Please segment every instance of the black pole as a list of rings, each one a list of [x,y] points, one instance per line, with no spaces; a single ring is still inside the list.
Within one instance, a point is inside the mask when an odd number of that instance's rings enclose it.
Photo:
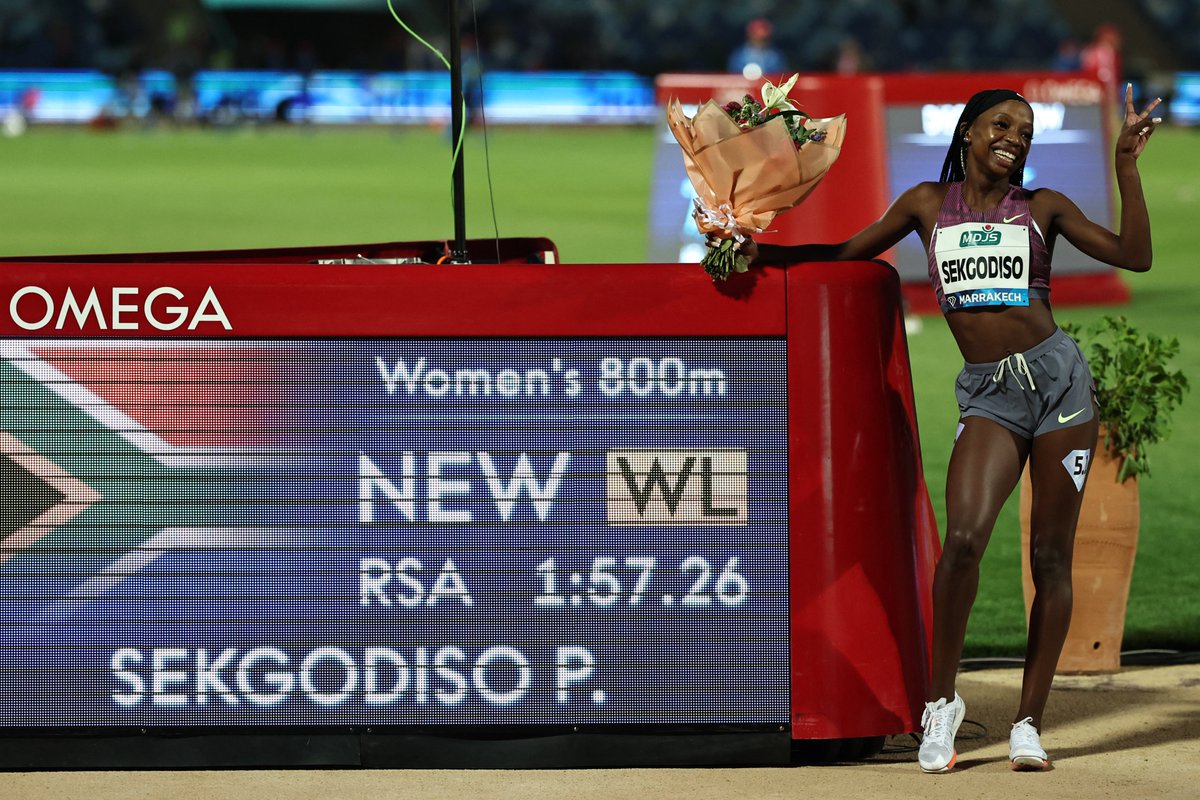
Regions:
[[[451,93],[452,116],[451,121],[452,131],[451,142],[454,159],[452,174],[452,198],[454,218],[454,241],[450,259],[452,263],[469,263],[466,242],[465,199],[462,143],[463,127],[463,109],[464,99],[462,79],[461,31],[459,23],[458,0],[449,0],[450,58]]]

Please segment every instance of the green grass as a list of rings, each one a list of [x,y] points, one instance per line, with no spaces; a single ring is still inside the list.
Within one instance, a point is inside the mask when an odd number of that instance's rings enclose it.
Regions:
[[[453,238],[449,144],[446,134],[428,129],[312,129],[265,128],[224,131],[157,129],[116,133],[73,129],[35,129],[20,139],[0,139],[0,160],[8,192],[0,204],[5,216],[0,231],[0,254],[19,255],[263,247]],[[651,140],[646,129],[498,129],[492,129],[486,154],[480,136],[471,136],[465,149],[468,237],[546,236],[556,241],[564,260],[636,262],[644,258]],[[494,195],[496,213],[493,221],[489,193]]]
[[[267,247],[452,238],[448,143],[444,133],[428,129],[265,129],[223,132],[159,130],[98,133],[80,129],[35,129],[19,139],[0,139],[0,157],[7,191],[0,203],[0,255]],[[1200,209],[1200,162],[1192,132],[1167,128],[1158,132],[1142,162],[1156,245],[1155,268],[1148,274],[1127,276],[1135,299],[1120,309],[1064,309],[1059,321],[1085,322],[1118,310],[1147,330],[1181,339],[1182,353],[1177,362],[1195,387],[1176,416],[1172,438],[1152,450],[1153,475],[1141,481],[1142,525],[1124,647],[1200,649],[1200,559],[1197,555],[1195,455],[1200,449],[1200,313],[1200,270],[1191,262]],[[489,138],[490,182],[500,236],[546,236],[555,241],[565,262],[639,262],[644,256],[654,133],[647,129],[492,129]],[[961,360],[942,320],[932,316],[909,342],[927,479],[941,526],[946,465],[957,417],[951,386]],[[1019,538],[1015,497],[1003,511],[986,556],[979,597],[968,634],[966,656],[1017,655],[1024,650],[1024,619],[1020,585]],[[466,147],[468,236],[486,238],[494,234],[482,137],[473,133]]]

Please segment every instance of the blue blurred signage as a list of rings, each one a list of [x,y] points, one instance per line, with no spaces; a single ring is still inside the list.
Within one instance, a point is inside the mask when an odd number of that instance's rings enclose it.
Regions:
[[[195,73],[192,84],[195,108],[188,112],[211,122],[274,120],[322,123],[409,123],[447,122],[450,118],[450,80],[446,72],[312,72],[208,70]],[[628,72],[563,72],[535,73],[495,72],[484,77],[485,110],[489,122],[504,124],[643,123],[658,118],[650,80]],[[143,117],[155,113],[173,113],[182,94],[173,76],[163,71],[147,71],[128,83],[120,83],[98,71],[0,71],[0,117],[19,110],[30,122],[76,123],[89,121],[105,115]]]
[[[1178,73],[1175,78],[1174,88],[1168,107],[1169,119],[1173,122],[1186,125],[1200,125],[1200,73],[1192,72],[1190,73]]]

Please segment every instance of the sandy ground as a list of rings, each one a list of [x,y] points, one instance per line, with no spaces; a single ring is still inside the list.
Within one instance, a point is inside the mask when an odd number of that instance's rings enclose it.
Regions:
[[[1007,735],[1017,698],[1021,673],[1013,668],[968,672],[960,676],[958,688],[967,703],[967,719],[959,733],[959,765],[952,774],[924,776],[916,766],[911,737],[893,738],[882,755],[863,763],[783,768],[518,771],[470,770],[351,770],[23,773],[0,774],[0,797],[4,800],[89,800],[294,798],[298,800],[363,800],[367,798],[486,798],[493,800],[535,798],[617,800],[627,798],[722,800],[781,798],[1016,798],[1200,798],[1200,664],[1126,669],[1115,675],[1058,677],[1047,710],[1043,741],[1054,767],[1043,773],[1012,773],[1007,760]]]

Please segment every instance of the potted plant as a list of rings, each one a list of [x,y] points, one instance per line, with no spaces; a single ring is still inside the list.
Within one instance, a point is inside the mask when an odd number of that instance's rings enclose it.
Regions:
[[[1058,672],[1111,672],[1119,670],[1125,614],[1139,531],[1138,475],[1149,475],[1148,447],[1166,437],[1171,416],[1189,386],[1184,374],[1167,366],[1179,350],[1179,340],[1141,332],[1123,316],[1107,316],[1085,328],[1068,325],[1062,327],[1080,343],[1095,379],[1100,425],[1077,527],[1073,561],[1074,604],[1070,629],[1058,665]],[[1027,621],[1034,590],[1029,565],[1030,484],[1027,470],[1021,481],[1020,505],[1023,584]]]

